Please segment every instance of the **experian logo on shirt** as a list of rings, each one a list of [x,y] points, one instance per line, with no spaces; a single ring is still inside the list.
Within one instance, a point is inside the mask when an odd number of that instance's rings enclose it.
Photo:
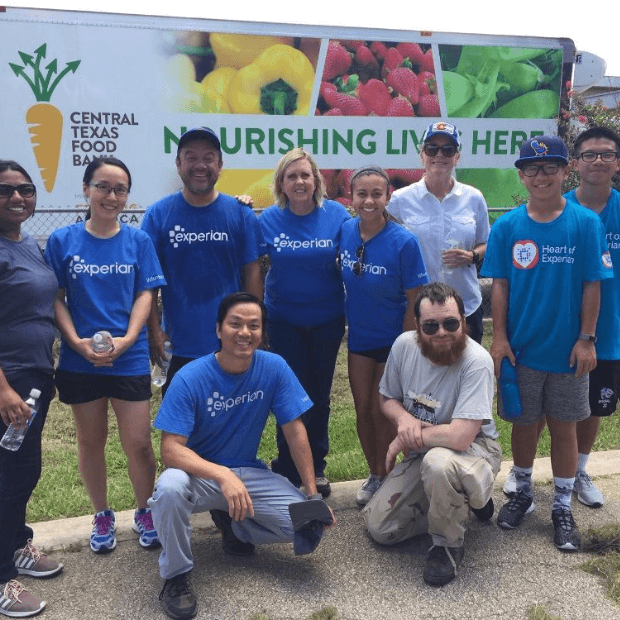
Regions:
[[[320,239],[316,238],[311,240],[306,240],[302,241],[298,240],[291,240],[289,236],[282,232],[280,235],[275,237],[273,241],[275,247],[278,253],[284,248],[293,250],[302,249],[325,248],[329,248],[334,247],[333,241],[330,239]]]
[[[219,241],[228,242],[229,238],[228,233],[224,232],[211,230],[206,232],[186,232],[184,228],[179,225],[175,225],[173,229],[169,230],[169,238],[174,248],[178,248],[180,243],[186,243],[189,245],[202,242]]]
[[[130,264],[114,263],[105,265],[89,264],[78,255],[74,255],[73,259],[69,262],[69,272],[72,278],[76,279],[78,274],[83,274],[91,276],[98,275],[125,275],[130,274],[134,271],[134,266]]]
[[[261,389],[254,392],[248,392],[235,398],[227,398],[216,391],[213,392],[212,396],[207,399],[207,411],[211,417],[215,416],[217,412],[226,411],[236,406],[252,402],[264,398],[264,393]]]
[[[362,263],[360,273],[368,273],[374,275],[387,275],[387,269],[381,265],[376,265],[369,263]],[[353,271],[354,265],[358,262],[358,258],[352,258],[348,250],[344,250],[341,254],[341,265],[343,270],[347,268]]]

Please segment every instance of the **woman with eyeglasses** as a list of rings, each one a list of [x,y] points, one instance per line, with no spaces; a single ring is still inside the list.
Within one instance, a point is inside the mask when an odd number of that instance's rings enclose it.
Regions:
[[[328,431],[330,411],[330,394],[337,356],[345,329],[343,284],[336,265],[341,225],[351,217],[341,203],[325,199],[324,182],[315,160],[303,148],[294,148],[281,158],[275,169],[272,189],[276,202],[260,216],[259,221],[267,247],[270,264],[265,283],[265,302],[268,312],[268,341],[271,349],[286,360],[313,402],[313,407],[303,415],[314,462],[317,490],[325,497],[331,493],[330,484],[325,475],[326,459],[329,449]],[[278,426],[277,433],[278,457],[271,462],[272,470],[299,486],[301,481],[282,432]]]
[[[389,212],[418,236],[431,282],[443,282],[455,288],[464,300],[466,318],[470,337],[481,344],[483,333],[483,317],[482,300],[477,270],[483,261],[490,229],[486,202],[480,190],[455,180],[454,171],[459,159],[460,140],[457,128],[448,122],[436,122],[428,126],[420,152],[420,157],[425,169],[425,176],[418,182],[394,192],[388,208]]]
[[[95,159],[84,169],[83,192],[89,203],[90,219],[56,230],[48,239],[46,257],[56,273],[60,287],[54,306],[56,321],[62,337],[56,382],[61,402],[71,405],[76,422],[80,469],[95,511],[90,546],[95,553],[105,553],[116,548],[115,518],[107,497],[105,449],[108,432],[108,403],[112,406],[117,419],[121,443],[128,460],[129,473],[138,506],[134,518],[134,530],[139,533],[139,544],[146,548],[159,546],[159,542],[147,503],[153,488],[156,467],[150,436],[149,400],[151,396],[149,354],[145,323],[151,307],[152,289],[166,284],[152,243],[146,232],[118,222],[118,216],[125,206],[131,187],[131,177],[127,166],[115,157]],[[112,336],[111,348],[104,352],[94,352],[92,337],[97,331],[108,331]]]
[[[381,167],[370,165],[356,170],[351,179],[352,206],[358,217],[344,223],[341,231],[340,262],[346,293],[346,312],[348,323],[348,374],[357,417],[357,431],[363,451],[369,466],[369,475],[357,495],[358,505],[365,505],[379,488],[386,474],[385,461],[388,447],[395,435],[395,431],[379,409],[379,383],[393,342],[402,332],[414,329],[413,306],[420,287],[429,281],[416,236],[402,226],[388,219],[386,207],[390,199],[389,178]]]
[[[0,438],[10,425],[27,425],[31,409],[25,402],[33,388],[40,391],[38,412],[31,424],[20,447],[15,452],[0,446],[0,596],[2,607],[10,616],[27,617],[39,613],[46,604],[30,594],[16,578],[19,574],[34,577],[49,577],[60,572],[63,566],[37,549],[32,543],[33,531],[26,523],[27,504],[41,474],[41,435],[50,402],[54,392],[52,347],[55,335],[53,304],[58,288],[55,274],[47,264],[36,241],[22,229],[22,225],[35,211],[36,189],[24,168],[12,160],[0,160]]]

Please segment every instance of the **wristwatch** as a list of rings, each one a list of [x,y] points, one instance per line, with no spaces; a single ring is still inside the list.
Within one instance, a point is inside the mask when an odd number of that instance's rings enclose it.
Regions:
[[[312,500],[323,499],[322,495],[320,493],[316,493],[307,496],[307,500]]]
[[[472,264],[478,266],[478,265],[480,261],[480,256],[478,252],[474,249],[473,251],[472,249]]]
[[[597,343],[597,337],[594,335],[592,335],[584,333],[580,333],[577,340],[581,340],[593,343]]]

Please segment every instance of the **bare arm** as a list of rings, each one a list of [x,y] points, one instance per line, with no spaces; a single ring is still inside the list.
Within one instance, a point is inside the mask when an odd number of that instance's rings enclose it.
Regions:
[[[415,329],[415,322],[414,305],[418,295],[422,287],[419,286],[414,288],[406,290],[407,302],[407,306],[404,317],[403,321],[403,325],[402,332],[410,331]]]
[[[290,452],[307,494],[310,495],[317,493],[313,461],[311,451],[308,440],[306,429],[301,419],[298,418],[282,426],[282,430],[288,445]]]
[[[600,307],[600,281],[590,281],[583,284],[581,311],[581,320],[580,329],[582,333],[594,335]],[[594,343],[582,340],[577,340],[571,352],[570,361],[570,366],[577,366],[575,376],[581,376],[590,372],[596,367],[596,352]]]
[[[435,447],[444,447],[449,448],[455,451],[464,451],[469,447],[475,438],[482,424],[482,420],[464,419],[458,419],[451,420],[450,424],[443,424],[428,426],[425,427],[422,432],[424,447],[428,449]]]
[[[244,289],[248,292],[253,294],[261,300],[263,299],[263,282],[261,268],[259,260],[257,260],[247,264],[243,268],[243,279]]]
[[[490,351],[494,364],[495,375],[499,376],[501,361],[504,357],[508,357],[512,364],[516,365],[516,359],[508,341],[507,334],[507,321],[509,288],[509,283],[507,279],[499,278],[494,278],[492,285],[491,294],[493,329],[493,339]]]
[[[151,289],[140,291],[136,294],[133,303],[125,336],[113,338],[115,348],[112,354],[112,360],[116,359],[131,347],[136,341],[149,316],[152,303],[153,293]]]
[[[147,325],[149,334],[149,347],[151,359],[154,364],[161,366],[164,353],[164,342],[169,341],[169,337],[161,328],[158,307],[158,301],[159,289],[152,289],[153,293],[152,297],[150,310],[147,321]]]
[[[27,425],[27,421],[31,418],[30,408],[10,386],[1,368],[0,369],[0,416],[5,424],[8,426],[12,423],[19,427],[23,428]]]
[[[229,505],[229,515],[236,520],[243,520],[246,516],[253,517],[254,513],[251,498],[244,484],[231,470],[224,466],[205,460],[187,446],[187,438],[182,436],[169,433],[162,431],[161,442],[161,453],[162,461],[166,466],[180,469],[193,476],[216,481]]]

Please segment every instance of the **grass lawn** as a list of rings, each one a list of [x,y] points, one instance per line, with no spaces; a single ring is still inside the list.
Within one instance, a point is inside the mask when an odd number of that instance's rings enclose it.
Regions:
[[[43,436],[43,470],[41,479],[29,503],[27,518],[29,522],[35,522],[91,514],[92,508],[78,470],[75,428],[71,410],[56,399],[51,405]],[[356,416],[348,383],[346,353],[346,346],[343,342],[338,359],[332,393],[332,411],[330,425],[330,452],[326,474],[332,482],[364,478],[369,474],[356,431]],[[135,507],[132,488],[127,474],[127,463],[119,441],[115,418],[111,411],[109,419],[109,437],[107,447],[107,464],[109,504],[117,511]],[[615,415],[602,420],[600,432],[594,450],[616,449],[620,447],[620,417]],[[259,457],[268,463],[276,454],[274,417],[270,416],[259,451]],[[511,459],[510,438],[511,425],[496,417],[504,458]],[[549,435],[545,429],[538,448],[538,456],[549,456]],[[161,468],[159,450],[159,432],[152,429],[152,436],[159,472]],[[158,389],[151,402],[151,415],[155,416],[161,400]],[[483,344],[490,348],[492,326],[489,322],[485,327],[486,334]]]

